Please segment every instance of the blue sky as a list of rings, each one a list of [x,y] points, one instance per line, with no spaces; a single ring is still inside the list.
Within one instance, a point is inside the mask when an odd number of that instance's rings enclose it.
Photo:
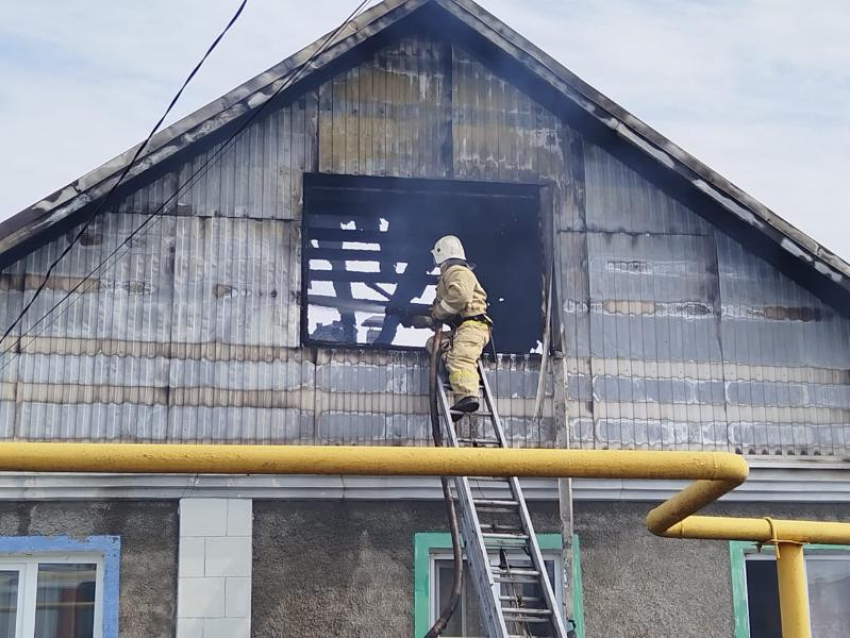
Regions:
[[[850,213],[843,190],[850,172],[850,1],[826,0],[811,4],[785,0],[484,0],[480,3],[598,89],[833,250],[850,260]],[[0,218],[8,217],[143,139],[186,74],[235,9],[238,0],[147,0],[143,3],[100,0],[4,2],[0,12],[0,169],[4,177],[0,197]],[[171,121],[198,108],[334,28],[356,6],[354,0],[250,0],[246,12],[189,88]]]

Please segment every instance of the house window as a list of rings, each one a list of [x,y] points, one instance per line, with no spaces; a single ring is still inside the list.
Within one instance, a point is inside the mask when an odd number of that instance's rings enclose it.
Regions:
[[[0,542],[0,638],[117,638],[118,559],[120,544],[118,537],[90,537],[84,540],[52,537],[1,537]]]
[[[443,533],[425,533],[416,535],[415,548],[415,584],[414,637],[419,638],[425,634],[436,619],[443,605],[449,597],[454,574],[450,535]],[[463,583],[463,591],[459,605],[443,635],[447,638],[456,638],[484,635],[480,624],[479,607],[473,583],[465,576]],[[558,604],[562,607],[564,599],[563,582],[560,576],[563,564],[560,535],[554,534],[541,534],[537,537]],[[579,562],[578,539],[574,537],[573,548],[573,604],[577,637],[584,638],[583,626],[581,572]],[[540,596],[533,585],[527,585],[525,591],[520,593],[524,596]]]
[[[735,638],[773,638],[781,635],[778,587],[775,558],[773,548],[766,545],[760,553],[754,544],[733,541],[731,545],[732,559],[733,593],[735,608]],[[812,632],[813,638],[845,638],[850,624],[850,606],[846,605],[850,597],[850,547],[808,545],[804,547]]]
[[[424,310],[434,301],[438,273],[430,252],[437,238],[450,233],[459,236],[488,296],[489,312],[495,323],[494,341],[502,353],[524,354],[539,350],[542,331],[542,258],[538,186],[527,185],[309,174],[304,177],[304,212],[302,242],[302,337],[305,342],[318,345],[397,348],[422,348],[431,331],[402,327],[396,317],[385,313],[387,306],[419,305]]]

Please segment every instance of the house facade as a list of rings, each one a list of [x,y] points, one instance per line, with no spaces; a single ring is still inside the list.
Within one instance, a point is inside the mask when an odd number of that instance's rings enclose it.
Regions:
[[[433,300],[432,241],[449,232],[460,235],[491,299],[496,353],[486,364],[513,447],[726,451],[746,455],[752,478],[713,509],[734,515],[846,521],[850,512],[845,466],[850,444],[850,266],[577,77],[469,0],[386,0],[354,21],[158,134],[114,194],[103,203],[133,149],[0,224],[0,325],[9,326],[46,281],[20,323],[0,347],[0,437],[7,441],[119,442],[429,446],[426,332],[405,328],[385,308]],[[192,638],[291,636],[423,636],[450,581],[450,552],[439,481],[414,477],[66,475],[0,474],[0,595],[6,596],[0,623],[9,636]],[[770,555],[745,544],[655,539],[644,530],[644,513],[679,487],[665,482],[575,481],[567,503],[555,480],[524,481],[541,544],[582,636],[775,636],[777,615]],[[816,637],[846,636],[850,556],[844,549],[811,547],[807,565]],[[474,595],[469,592],[447,635],[478,635]],[[572,528],[566,580],[563,531]]]

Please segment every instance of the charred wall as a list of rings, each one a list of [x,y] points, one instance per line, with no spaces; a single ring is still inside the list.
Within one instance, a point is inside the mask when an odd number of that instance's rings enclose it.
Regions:
[[[17,334],[27,333],[0,361],[0,435],[4,438],[192,442],[235,441],[424,444],[427,440],[422,359],[418,354],[302,347],[299,329],[302,296],[301,231],[304,172],[549,185],[551,196],[543,213],[544,248],[551,240],[562,334],[555,338],[565,356],[570,427],[574,446],[589,448],[717,449],[770,454],[845,455],[850,411],[848,322],[833,309],[710,223],[678,196],[584,130],[569,112],[555,112],[468,52],[460,42],[409,35],[298,95],[287,97],[246,129],[227,150],[167,206],[170,196],[219,149],[213,143],[176,159],[109,208],[57,268]],[[543,419],[530,420],[539,361],[523,356],[503,358],[499,365],[499,393],[518,445],[554,445],[550,378]],[[70,238],[62,235],[0,272],[0,322],[10,324]],[[72,289],[74,294],[45,322],[33,324]],[[125,239],[152,213],[160,213],[124,246]]]
[[[563,305],[572,431],[576,445],[589,448],[724,449],[753,454],[803,454],[840,455],[845,452],[850,393],[844,370],[850,362],[850,324],[836,311],[653,184],[615,155],[582,139],[570,145],[570,152],[584,168],[575,178],[578,196],[560,234]]]

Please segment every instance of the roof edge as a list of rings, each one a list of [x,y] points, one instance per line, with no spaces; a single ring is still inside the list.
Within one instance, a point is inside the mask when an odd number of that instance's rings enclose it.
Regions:
[[[698,190],[746,224],[762,231],[770,227],[787,238],[780,246],[792,256],[815,268],[819,274],[850,290],[850,264],[747,193],[593,87],[472,0],[432,0],[438,5],[464,22],[478,22],[482,28],[475,29],[493,44],[518,60],[576,104],[589,115],[615,133],[624,141],[642,151],[665,168],[674,170],[684,177]]]
[[[735,185],[587,83],[472,0],[385,0],[344,25],[336,42],[311,62],[309,71],[294,87],[310,75],[326,67],[353,48],[427,4],[437,6],[475,31],[489,43],[511,57],[629,145],[639,150],[662,167],[672,171],[743,224],[768,237],[789,256],[813,269],[819,276],[850,294],[850,264]],[[163,130],[152,138],[149,149],[129,172],[128,178],[137,177],[194,142],[219,130],[243,115],[266,104],[289,78],[308,61],[333,31],[281,62]],[[47,197],[0,223],[0,263],[15,248],[77,212],[109,191],[137,149],[136,145]]]
[[[0,501],[28,501],[51,500],[76,501],[106,499],[247,498],[271,500],[429,501],[441,501],[443,497],[437,477],[393,477],[262,475],[81,474],[0,472]],[[723,498],[722,502],[749,503],[779,502],[793,504],[816,503],[831,504],[850,503],[850,487],[846,467],[828,468],[799,463],[752,465],[749,480]],[[572,479],[576,501],[655,502],[662,501],[679,492],[686,481],[621,480],[617,479]],[[527,500],[556,502],[558,498],[558,479],[525,479],[521,481]]]
[[[344,25],[333,43],[311,62],[312,57],[334,33],[336,28],[284,60],[174,123],[153,136],[146,150],[126,176],[127,181],[139,176],[198,140],[215,132],[251,111],[259,108],[273,98],[284,84],[309,61],[311,68],[286,91],[292,90],[312,74],[326,67],[369,37],[383,30],[432,0],[385,0]],[[16,246],[63,220],[109,192],[142,143],[134,146],[20,212],[0,222],[0,260]]]

